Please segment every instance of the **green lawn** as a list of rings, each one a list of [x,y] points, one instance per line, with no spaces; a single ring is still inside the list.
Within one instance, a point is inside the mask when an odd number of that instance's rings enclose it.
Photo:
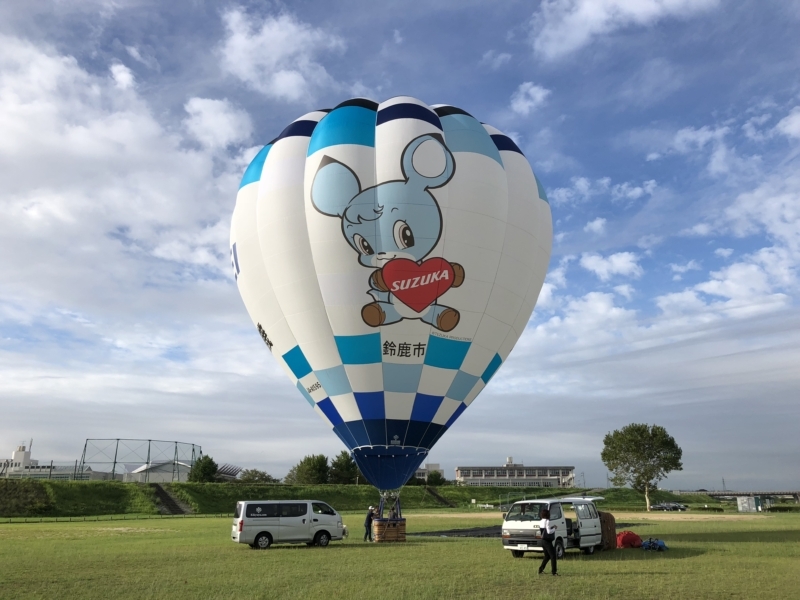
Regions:
[[[256,551],[229,541],[230,518],[162,519],[116,522],[0,524],[0,598],[365,598],[547,598],[784,598],[799,597],[797,568],[800,563],[800,514],[758,515],[747,521],[724,515],[713,521],[636,524],[628,527],[643,536],[664,538],[671,549],[665,553],[647,553],[640,550],[612,551],[589,557],[571,554],[560,564],[561,578],[536,577],[537,558],[513,559],[497,539],[411,538],[406,544],[380,545],[361,543],[362,515],[345,515],[352,537],[325,549],[300,546],[277,546],[267,551]],[[407,513],[409,532],[495,524],[497,519],[443,512],[433,516]]]

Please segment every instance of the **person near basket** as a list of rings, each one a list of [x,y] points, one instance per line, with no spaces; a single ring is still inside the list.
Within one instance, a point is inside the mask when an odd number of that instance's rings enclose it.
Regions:
[[[375,517],[375,508],[372,506],[370,506],[367,513],[364,524],[365,528],[364,540],[365,542],[369,539],[370,542],[373,541],[372,532],[372,523]]]
[[[557,560],[556,551],[553,545],[557,525],[550,521],[550,511],[547,509],[542,509],[540,513],[541,518],[540,523],[540,530],[542,537],[542,545],[544,552],[544,557],[537,574],[542,575],[548,563],[551,562],[551,571],[552,575],[557,576]]]

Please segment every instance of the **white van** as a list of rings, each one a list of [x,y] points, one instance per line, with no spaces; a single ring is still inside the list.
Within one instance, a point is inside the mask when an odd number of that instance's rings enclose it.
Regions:
[[[346,528],[343,524],[341,515],[327,503],[315,500],[285,500],[279,501],[256,500],[237,502],[234,516],[231,537],[234,542],[248,544],[255,549],[267,549],[274,543],[303,543],[325,547],[333,540],[341,540],[346,534]]]
[[[520,558],[528,551],[543,552],[541,534],[539,528],[541,510],[546,508],[550,510],[550,521],[557,526],[555,533],[556,538],[553,544],[558,558],[562,558],[566,549],[578,549],[587,554],[592,554],[602,543],[600,520],[594,501],[604,499],[601,497],[571,497],[520,501],[513,504],[505,515],[502,527],[502,539],[503,547],[511,551],[513,557]],[[564,511],[574,509],[575,518],[567,518]]]

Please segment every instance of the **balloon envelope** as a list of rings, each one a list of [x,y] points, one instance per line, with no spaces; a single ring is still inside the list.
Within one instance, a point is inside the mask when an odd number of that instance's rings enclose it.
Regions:
[[[329,111],[314,111],[296,120],[257,154],[243,176],[232,220],[231,258],[240,293],[260,336],[307,402],[351,451],[359,467],[372,484],[382,490],[398,489],[412,476],[429,451],[494,376],[525,329],[546,275],[552,241],[551,211],[544,192],[519,148],[510,138],[454,106],[429,106],[412,97],[396,97],[380,104],[364,99],[349,100]]]

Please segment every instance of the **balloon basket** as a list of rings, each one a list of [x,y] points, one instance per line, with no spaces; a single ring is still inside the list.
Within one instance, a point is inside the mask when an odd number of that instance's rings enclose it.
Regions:
[[[406,518],[384,519],[374,519],[372,524],[373,530],[373,539],[375,543],[402,542],[406,541]]]
[[[377,543],[396,542],[406,542],[406,519],[402,517],[402,513],[399,496],[399,490],[381,491],[381,500],[378,509],[378,513],[372,524],[373,541]],[[387,515],[383,516],[386,510]]]

